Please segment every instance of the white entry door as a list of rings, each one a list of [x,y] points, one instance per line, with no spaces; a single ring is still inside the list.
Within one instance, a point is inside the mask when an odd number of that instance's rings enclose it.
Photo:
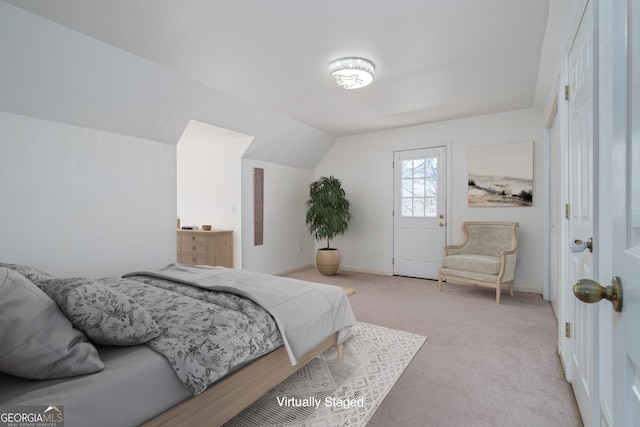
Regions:
[[[620,39],[615,43],[618,48],[613,55],[613,69],[622,72],[613,78],[614,94],[614,105],[611,119],[614,124],[612,140],[606,142],[613,145],[612,168],[612,210],[613,214],[612,269],[614,275],[619,277],[623,288],[622,312],[613,314],[613,425],[618,426],[640,426],[640,198],[640,9],[636,0],[615,0],[613,8],[613,28],[627,28],[625,41],[625,31],[615,32]]]
[[[569,95],[568,117],[569,217],[569,238],[573,244],[569,257],[567,292],[571,293],[570,287],[579,279],[585,278],[590,279],[594,278],[595,254],[584,246],[593,236],[594,224],[594,178],[593,146],[594,115],[593,91],[594,41],[592,2],[588,2],[569,53],[568,70]],[[598,342],[598,306],[594,304],[585,304],[575,298],[569,298],[569,305],[572,343],[570,351],[570,370],[571,381],[585,427],[594,427],[598,425],[599,413],[599,400],[597,360]]]
[[[416,150],[398,151],[394,153],[394,249],[393,274],[428,279],[437,279],[445,245],[446,223],[446,146]]]

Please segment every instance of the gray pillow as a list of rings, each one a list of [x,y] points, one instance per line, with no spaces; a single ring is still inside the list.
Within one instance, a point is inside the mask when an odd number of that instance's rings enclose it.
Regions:
[[[39,281],[37,285],[55,301],[76,328],[84,332],[86,336],[96,344],[124,346],[142,344],[158,336],[160,332],[156,323],[144,308],[127,296],[118,291],[93,280],[84,278],[70,278]]]
[[[16,271],[5,267],[0,267],[0,341],[0,371],[13,375],[31,379],[46,379],[61,378],[92,373],[102,370],[104,366],[96,349],[80,331],[76,330],[54,302],[33,283]]]

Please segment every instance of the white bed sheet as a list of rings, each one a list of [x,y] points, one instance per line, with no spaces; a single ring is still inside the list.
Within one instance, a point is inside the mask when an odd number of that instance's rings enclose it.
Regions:
[[[64,426],[69,427],[96,427],[137,426],[152,418],[191,396],[186,387],[182,384],[165,358],[146,346],[140,345],[129,347],[97,347],[105,366],[103,371],[93,374],[63,379],[40,381],[22,379],[0,373],[0,406],[15,405],[62,405],[64,409]]]

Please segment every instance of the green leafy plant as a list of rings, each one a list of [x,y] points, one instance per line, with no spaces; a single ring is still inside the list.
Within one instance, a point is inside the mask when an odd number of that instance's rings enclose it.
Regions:
[[[306,203],[306,224],[309,230],[317,241],[327,239],[327,245],[325,249],[330,249],[330,241],[335,237],[342,234],[347,230],[351,215],[349,211],[350,203],[345,197],[345,192],[339,179],[330,176],[328,177],[321,177],[310,185],[309,195],[309,199]]]

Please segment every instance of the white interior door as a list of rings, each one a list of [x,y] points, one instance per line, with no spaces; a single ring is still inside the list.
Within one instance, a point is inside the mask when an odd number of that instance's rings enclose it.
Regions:
[[[436,279],[443,255],[443,249],[445,245],[446,225],[446,147],[423,149],[394,152],[394,247],[393,274],[398,275],[430,279]]]
[[[622,48],[613,55],[614,69],[621,71],[621,75],[613,79],[614,91],[619,97],[614,99],[612,115],[615,125],[613,140],[612,173],[613,188],[612,207],[613,215],[612,270],[614,275],[619,277],[623,287],[623,303],[621,313],[614,314],[613,329],[613,422],[615,426],[640,426],[640,319],[640,95],[640,18],[640,8],[635,0],[616,0],[614,8],[614,28],[627,28],[625,41],[623,31],[619,32],[621,39],[618,45]]]
[[[558,115],[556,114],[553,121],[549,136],[550,143],[549,162],[549,213],[549,251],[550,266],[549,277],[549,296],[553,311],[557,318],[559,318],[558,309],[560,273],[559,263],[560,257],[560,229],[559,224],[560,218],[559,189],[560,185],[559,164],[560,140],[558,124]]]
[[[589,2],[586,7],[569,54],[568,70],[569,94],[568,113],[569,213],[569,239],[577,245],[587,242],[593,235],[594,217],[593,108],[593,71],[594,39],[592,6]],[[585,304],[574,298],[570,298],[569,302],[572,344],[570,354],[571,381],[585,427],[598,426],[599,412],[598,367],[597,362],[598,338],[598,306],[594,304]],[[588,249],[573,248],[569,254],[568,281],[565,285],[570,286],[581,278],[594,279],[594,254]]]

